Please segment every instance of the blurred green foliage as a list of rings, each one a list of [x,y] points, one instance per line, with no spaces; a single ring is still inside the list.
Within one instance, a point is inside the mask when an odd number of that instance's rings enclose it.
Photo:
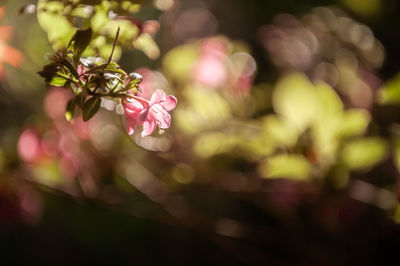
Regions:
[[[78,252],[76,263],[91,264],[84,259],[87,251],[101,263],[134,264],[194,264],[195,259],[205,264],[250,265],[384,265],[388,254],[399,242],[400,206],[398,202],[400,159],[400,81],[397,60],[399,56],[396,23],[400,10],[380,0],[300,1],[228,1],[119,1],[81,0],[68,1],[38,0],[35,14],[16,15],[25,1],[5,1],[6,13],[0,24],[14,27],[14,39],[7,38],[7,44],[19,49],[25,58],[19,69],[5,64],[5,76],[0,82],[0,122],[0,223],[5,225],[0,234],[8,239],[21,235],[26,246],[21,251],[11,244],[10,256],[29,250],[45,261],[42,249],[27,240],[30,236],[39,243],[56,242],[59,246],[44,245],[49,249],[48,263],[69,264],[64,254]],[[82,56],[100,56],[106,60],[111,52],[117,28],[121,29],[113,59],[130,72],[135,71],[143,76],[141,97],[149,98],[156,89],[162,89],[178,98],[178,106],[172,113],[171,128],[143,138],[140,134],[126,135],[122,107],[105,100],[91,100],[98,114],[86,123],[69,113],[70,123],[65,118],[65,109],[72,94],[60,87],[47,87],[35,74],[47,63],[46,54],[65,48],[76,29],[93,28],[93,36]],[[51,234],[64,231],[65,245]],[[2,251],[8,246],[0,241]],[[5,42],[0,35],[0,45]]]

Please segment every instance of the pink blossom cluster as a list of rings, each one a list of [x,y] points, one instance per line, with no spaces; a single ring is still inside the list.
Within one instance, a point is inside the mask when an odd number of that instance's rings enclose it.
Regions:
[[[221,88],[238,97],[244,97],[248,94],[252,85],[254,70],[255,72],[255,61],[249,54],[242,52],[232,54],[229,48],[231,44],[223,38],[219,37],[210,37],[202,41],[199,46],[199,56],[193,67],[193,77],[195,82],[212,89]]]
[[[51,88],[45,98],[44,105],[45,109],[52,121],[52,126],[45,131],[32,128],[25,129],[21,134],[19,138],[17,147],[20,158],[24,161],[34,166],[45,164],[51,161],[57,162],[60,170],[63,175],[69,177],[76,177],[81,170],[90,168],[89,166],[88,157],[83,154],[81,147],[81,142],[90,139],[89,129],[91,125],[91,121],[85,124],[80,117],[73,119],[72,124],[66,121],[64,114],[68,100],[71,96],[69,92],[58,88]]]
[[[165,129],[170,127],[171,119],[169,112],[175,108],[177,103],[177,100],[175,96],[171,95],[166,96],[165,92],[158,88],[152,95],[150,100],[137,96],[132,95],[123,99],[122,104],[124,108],[126,119],[126,125],[128,134],[133,134],[138,126],[142,126],[143,128],[141,135],[142,137],[150,135],[153,133],[157,126],[161,129]]]

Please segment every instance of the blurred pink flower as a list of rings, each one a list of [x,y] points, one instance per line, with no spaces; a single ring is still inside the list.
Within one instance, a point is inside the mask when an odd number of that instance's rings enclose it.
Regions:
[[[228,77],[228,72],[226,64],[227,46],[223,39],[217,38],[210,38],[203,40],[199,47],[200,51],[200,56],[196,63],[194,67],[194,77],[195,81],[204,85],[211,88],[216,88],[223,85],[227,81]]]
[[[229,90],[230,90],[230,93],[237,97],[244,97],[249,94],[252,84],[252,78],[249,76],[242,75],[238,77],[237,78],[232,84]]]
[[[208,55],[201,57],[197,63],[194,68],[194,76],[196,81],[207,86],[211,88],[215,88],[223,85],[227,78],[227,70],[222,58],[212,55]]]
[[[226,40],[222,38],[216,37],[212,37],[210,38],[204,39],[200,45],[200,49],[202,54],[206,55],[210,55],[225,56],[228,54],[228,44]]]
[[[42,152],[40,143],[40,139],[38,135],[34,130],[30,129],[27,129],[20,135],[17,146],[18,153],[21,159],[29,163],[33,162],[37,160],[42,156]]]
[[[4,75],[4,67],[3,63],[7,63],[14,67],[18,67],[22,64],[23,58],[23,56],[21,52],[20,52],[16,49],[8,45],[7,43],[11,38],[13,34],[13,28],[8,26],[0,26],[0,77],[1,79]],[[5,7],[1,6],[0,7],[0,18],[3,16],[5,11]]]
[[[65,120],[65,112],[68,101],[71,97],[72,95],[70,91],[59,89],[61,88],[53,87],[48,92],[45,98],[44,105],[45,109],[47,113],[52,119],[57,120]]]
[[[127,130],[130,135],[134,133],[134,131],[139,125],[143,126],[142,137],[152,134],[157,126],[161,129],[165,129],[170,127],[171,117],[168,111],[172,110],[176,107],[177,101],[176,97],[170,95],[166,96],[163,90],[158,89],[152,94],[150,101],[137,96],[130,96],[129,98],[125,98],[122,102],[124,109],[126,117],[126,124]]]

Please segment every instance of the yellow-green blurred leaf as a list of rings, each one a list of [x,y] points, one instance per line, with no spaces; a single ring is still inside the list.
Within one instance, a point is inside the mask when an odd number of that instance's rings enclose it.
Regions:
[[[366,110],[362,109],[350,109],[343,113],[343,114],[341,122],[337,131],[337,137],[340,138],[347,138],[352,136],[356,136],[360,135],[364,133],[370,121],[370,115]]]
[[[189,45],[185,45],[179,46],[175,48],[170,51],[164,56],[163,63],[163,67],[166,75],[173,79],[177,81],[183,82],[187,81],[190,77],[191,69],[192,65],[198,56],[196,48],[194,45]]]
[[[213,133],[205,134],[199,137],[196,141],[194,147],[195,153],[200,156],[205,158],[210,157],[214,155],[229,152],[233,148],[239,143],[239,139],[232,135],[227,135],[223,133],[219,132],[215,132]]]
[[[274,151],[275,145],[273,142],[266,138],[258,137],[260,138],[255,138],[242,142],[241,145],[248,153],[250,155],[255,159],[257,160],[265,156],[270,155]]]
[[[381,104],[399,104],[400,102],[400,74],[394,78],[390,80],[381,88],[380,88],[378,96],[378,102]]]
[[[292,129],[288,123],[278,117],[274,115],[270,115],[265,117],[262,121],[262,134],[261,138],[265,138],[269,140],[273,145],[280,146],[285,146],[290,147],[294,145],[297,141],[297,136],[296,131]]]
[[[400,204],[397,204],[397,205],[394,212],[394,217],[393,217],[395,222],[398,224],[400,224]]]
[[[38,21],[40,25],[46,32],[49,40],[52,45],[54,50],[57,50],[68,45],[68,43],[75,31],[71,24],[68,22],[67,18],[55,12],[50,12],[49,10],[45,11],[39,11],[38,9],[37,15]],[[60,3],[54,2],[54,4],[58,4],[63,5]]]
[[[323,120],[324,120],[328,117],[330,118],[339,116],[342,114],[343,108],[343,104],[338,94],[327,84],[322,82],[318,82],[315,86],[316,92],[315,91],[320,109],[316,115]]]
[[[295,180],[308,180],[311,176],[311,167],[308,161],[304,157],[300,155],[295,155],[282,154],[272,157],[268,158],[261,162],[259,166],[259,172],[262,177],[267,178],[287,178]]]
[[[107,15],[107,10],[103,8],[99,7],[96,7],[96,11],[94,16],[92,17],[90,21],[92,29],[96,32],[100,31],[102,28],[103,27],[108,24],[109,19]]]
[[[203,90],[200,88],[190,87],[185,90],[184,95],[188,105],[186,106],[178,107],[175,113],[175,117],[178,124],[183,130],[189,133],[198,133],[199,130],[218,126],[221,127],[222,122],[231,116],[229,105],[219,94],[214,91],[209,91]]]
[[[273,106],[276,112],[286,119],[292,124],[296,126],[297,129],[300,133],[307,128],[315,116],[317,109],[317,100],[314,86],[306,77],[301,74],[290,74],[281,80],[276,87],[273,96]]]
[[[333,160],[336,153],[338,143],[336,137],[336,132],[341,122],[343,110],[343,103],[335,91],[327,84],[320,82],[315,85],[315,91],[317,99],[315,117],[312,126],[313,139],[314,147],[319,156],[323,156],[325,160]]]
[[[394,153],[395,164],[397,168],[397,169],[400,173],[400,139],[396,139],[395,142],[395,155]]]
[[[41,184],[43,184],[50,187],[57,187],[63,184],[64,180],[61,175],[59,168],[59,165],[54,161],[48,161],[39,165],[35,165],[33,169],[32,170],[35,181]]]
[[[342,151],[341,156],[342,161],[351,169],[358,170],[370,169],[384,159],[387,154],[387,143],[381,139],[376,137],[367,137],[354,140],[345,144]]]
[[[372,16],[378,14],[381,10],[381,0],[341,0],[344,4],[354,12],[358,14],[358,15],[367,16]]]
[[[156,59],[159,57],[160,53],[158,46],[151,36],[148,34],[142,33],[133,43],[135,48],[136,48],[142,51],[151,59]]]

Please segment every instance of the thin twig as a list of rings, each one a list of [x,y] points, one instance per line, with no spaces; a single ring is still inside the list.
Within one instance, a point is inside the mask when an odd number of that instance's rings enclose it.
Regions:
[[[118,27],[116,34],[116,35],[113,45],[111,53],[108,59],[107,63],[108,65],[111,61],[114,51],[119,35],[120,29],[120,27]]]

